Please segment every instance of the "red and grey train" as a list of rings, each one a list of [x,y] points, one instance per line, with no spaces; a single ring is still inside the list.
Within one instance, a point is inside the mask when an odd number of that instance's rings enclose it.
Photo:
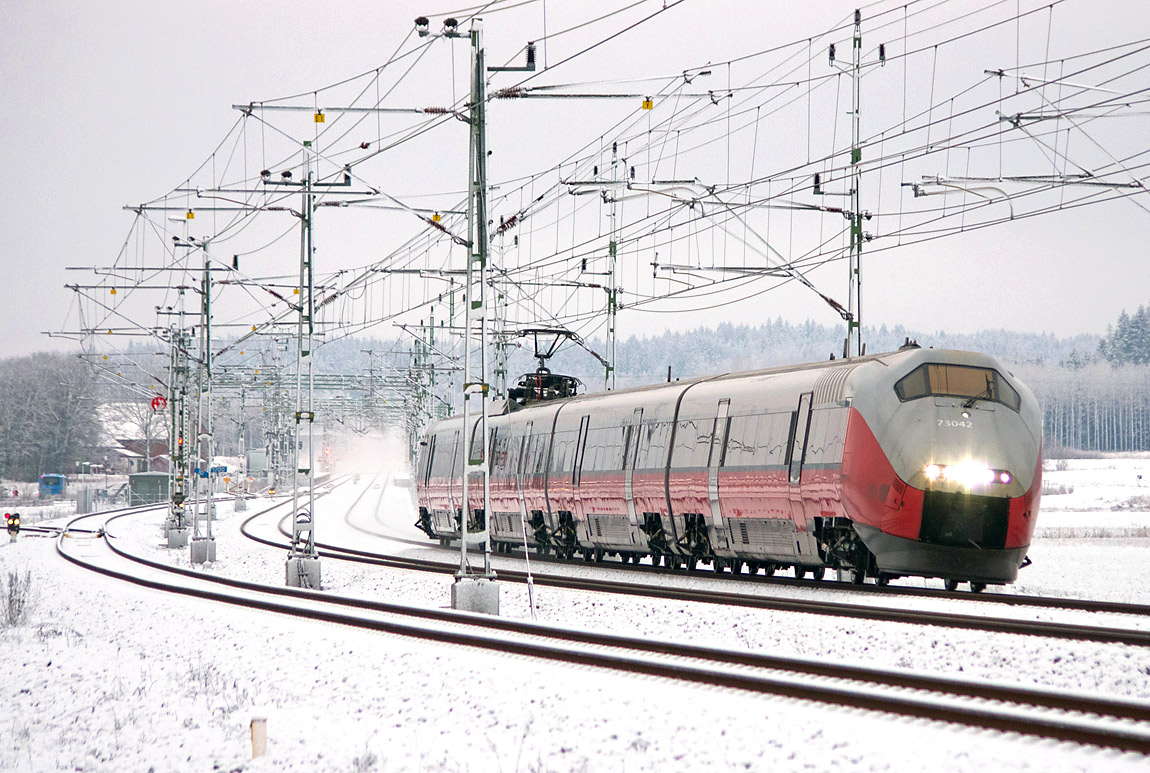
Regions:
[[[1041,414],[1033,394],[993,357],[971,352],[921,348],[911,343],[896,352],[690,380],[547,401],[509,402],[489,420],[491,538],[500,551],[523,545],[569,558],[578,554],[590,561],[612,555],[676,567],[712,562],[719,571],[794,569],[796,575],[821,577],[828,568],[859,584],[868,576],[882,583],[901,576],[942,577],[950,589],[969,581],[973,590],[1015,580],[1032,538],[1041,490]],[[416,469],[420,529],[444,543],[460,534],[463,418],[458,415],[432,425],[423,439]],[[482,530],[485,517],[481,485],[469,486],[468,531]],[[470,455],[482,457],[482,431],[476,426]]]

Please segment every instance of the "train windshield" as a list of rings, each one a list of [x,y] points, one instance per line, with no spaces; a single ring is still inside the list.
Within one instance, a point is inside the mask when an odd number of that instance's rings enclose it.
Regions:
[[[1002,375],[993,369],[967,366],[928,363],[920,366],[896,383],[895,390],[901,402],[934,395],[998,402],[1017,412],[1020,408],[1020,396],[1006,381]]]

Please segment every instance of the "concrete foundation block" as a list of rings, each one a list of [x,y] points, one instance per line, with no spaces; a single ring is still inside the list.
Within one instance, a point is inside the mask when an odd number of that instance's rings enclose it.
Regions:
[[[216,559],[216,545],[214,537],[202,537],[200,538],[193,538],[191,542],[191,562],[194,564],[201,564],[209,562],[214,562]]]
[[[451,603],[452,609],[463,611],[495,615],[499,615],[499,584],[490,578],[457,577],[451,591]]]
[[[242,497],[237,497],[234,503],[234,512],[243,512],[248,510],[248,506],[247,499],[241,496]]]
[[[292,556],[287,559],[286,566],[286,583],[288,587],[297,587],[315,590],[321,590],[321,572],[320,559],[302,556]]]
[[[188,545],[190,530],[188,527],[180,527],[169,524],[165,528],[168,548],[182,548]]]

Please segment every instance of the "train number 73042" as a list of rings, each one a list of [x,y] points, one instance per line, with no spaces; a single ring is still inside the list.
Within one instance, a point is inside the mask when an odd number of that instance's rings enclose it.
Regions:
[[[938,419],[938,426],[944,427],[967,428],[973,428],[973,424],[971,421],[967,421],[943,419]]]

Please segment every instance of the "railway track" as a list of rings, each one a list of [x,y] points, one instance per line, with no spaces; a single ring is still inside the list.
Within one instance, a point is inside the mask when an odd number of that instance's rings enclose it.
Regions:
[[[611,560],[588,562],[576,559],[563,559],[530,551],[530,561],[540,565],[565,566],[594,566],[659,577],[712,577],[725,580],[789,588],[832,588],[835,592],[876,597],[947,599],[972,603],[993,604],[1010,607],[1020,607],[1150,617],[1150,605],[1108,601],[1007,593],[951,591],[941,589],[854,583],[843,581],[792,578],[784,576],[732,573],[706,568],[687,569],[683,567],[675,569]],[[458,554],[458,547],[446,547],[432,542],[427,538],[415,539],[364,528],[348,522],[350,527],[362,533],[436,552]],[[525,558],[528,551],[519,549],[497,555],[502,558]],[[341,551],[341,546],[325,545],[328,550]],[[382,558],[400,559],[395,555],[375,554]],[[503,577],[512,573],[502,572]]]
[[[675,587],[671,586],[532,572],[531,579],[535,585],[585,591],[790,612],[941,627],[953,629],[1027,635],[1058,639],[1138,646],[1150,646],[1150,630],[1002,617],[912,609],[811,599],[799,599]],[[392,555],[317,542],[320,556],[371,565],[442,574],[454,574],[458,569],[458,563]],[[258,514],[244,520],[240,531],[248,538],[262,544],[286,549],[287,545],[253,534],[249,527]],[[526,572],[505,569],[498,572],[500,580],[523,583],[528,579]],[[278,531],[286,536],[286,529],[282,520]]]
[[[872,668],[567,629],[524,621],[329,595],[321,592],[262,585],[166,565],[131,554],[117,546],[111,524],[134,513],[113,514],[95,534],[110,553],[135,571],[113,568],[69,552],[64,535],[56,542],[59,554],[77,566],[148,588],[221,603],[426,640],[641,675],[856,708],[1150,755],[1150,703],[1098,698],[1068,692],[971,681],[901,671]],[[263,514],[287,504],[278,503]]]
[[[801,579],[768,575],[734,574],[719,572],[709,568],[675,569],[610,561],[588,563],[577,559],[567,560],[540,555],[532,550],[530,560],[541,565],[572,566],[595,566],[654,576],[678,577],[691,576],[791,588],[826,588],[839,592],[879,597],[948,599],[966,602],[1116,614],[1150,617],[1150,605],[1098,600],[1035,596],[1022,594],[952,591],[938,589],[901,586],[857,585],[846,581]],[[385,539],[437,551],[458,552],[458,548],[444,547],[426,540],[413,539],[376,532],[369,532]],[[501,553],[500,557],[523,558],[524,550],[516,550],[510,553]]]

